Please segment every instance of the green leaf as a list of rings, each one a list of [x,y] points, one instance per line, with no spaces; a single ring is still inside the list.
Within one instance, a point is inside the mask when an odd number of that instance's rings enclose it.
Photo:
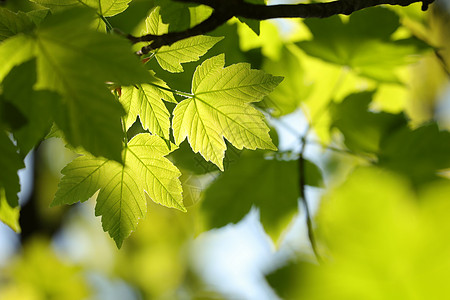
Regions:
[[[379,165],[397,172],[411,179],[416,186],[423,184],[436,179],[439,171],[445,169],[450,168],[450,159],[448,154],[450,153],[450,133],[447,131],[441,131],[436,123],[432,123],[413,129],[405,126],[385,137],[381,144],[379,159]]]
[[[8,74],[13,67],[33,58],[33,55],[35,47],[35,43],[31,39],[26,36],[20,34],[7,39],[0,44],[0,57],[8,59],[3,59],[0,65],[0,82]]]
[[[0,80],[16,65],[28,60],[32,57],[36,57],[37,69],[37,82],[35,88],[49,90],[59,93],[63,98],[63,104],[54,117],[59,128],[63,131],[66,138],[74,147],[82,146],[93,154],[102,156],[120,161],[120,153],[122,149],[122,127],[119,119],[124,113],[120,104],[106,87],[104,83],[112,81],[118,84],[128,85],[152,81],[152,75],[143,68],[139,61],[132,53],[128,41],[118,37],[97,32],[91,29],[89,24],[94,18],[93,12],[89,9],[78,8],[64,11],[47,18],[33,36],[18,35],[7,40],[0,44],[0,55],[11,56],[0,68]]]
[[[224,55],[219,55],[205,61],[196,70],[193,77],[192,88],[193,97],[182,101],[177,105],[173,113],[172,127],[174,131],[175,142],[179,144],[187,137],[194,152],[200,152],[205,159],[214,163],[222,170],[224,153],[226,149],[225,138],[238,149],[246,148],[251,149],[265,149],[276,150],[268,133],[269,129],[263,120],[264,115],[248,103],[259,101],[276,87],[282,81],[282,77],[275,77],[258,70],[251,69],[249,64],[243,63],[237,64],[224,68]]]
[[[184,71],[181,64],[184,63],[196,61],[218,42],[224,38],[222,37],[215,37],[199,35],[176,42],[169,46],[164,46],[154,51],[155,56],[159,64],[163,69],[173,73],[179,73]],[[141,30],[141,34],[151,34],[160,35],[168,32],[168,25],[164,24],[159,13],[160,8],[156,7],[149,15],[145,22],[146,27],[145,32]]]
[[[47,17],[51,14],[49,9],[40,9],[36,10],[30,11],[26,13],[29,18],[37,25],[38,25]]]
[[[125,118],[124,118],[127,131],[135,121],[138,115],[144,129],[165,138],[167,140],[169,139],[170,119],[170,114],[162,100],[177,103],[172,93],[159,88],[150,84],[140,84],[135,86],[125,87],[122,88],[122,95],[120,96],[120,100],[127,114]],[[155,83],[160,86],[168,88],[167,84],[161,80],[160,80]]]
[[[288,221],[292,219],[298,208],[299,188],[298,160],[279,160],[272,158],[267,158],[260,152],[253,153],[244,152],[238,162],[231,165],[229,169],[218,177],[206,190],[202,204],[202,211],[206,217],[207,223],[211,228],[224,226],[230,223],[237,223],[249,212],[252,206],[259,208],[260,212],[260,219],[266,231],[276,240]],[[320,186],[322,182],[321,172],[312,162],[306,161],[305,179],[308,185]]]
[[[161,8],[160,14],[161,12],[162,21],[170,27],[170,31],[180,31],[185,30],[189,28],[190,22],[190,14],[189,7],[196,4],[181,3],[176,1],[170,0],[155,0],[155,5]]]
[[[164,46],[157,50],[155,57],[162,68],[170,72],[176,73],[184,71],[181,63],[191,62],[196,61],[218,42],[224,38],[222,37],[218,37],[204,36],[200,35],[200,36],[191,37],[177,42],[169,46]]]
[[[127,9],[129,4],[132,0],[77,0],[85,4],[96,9],[99,14],[105,17],[110,17],[118,14],[126,10]]]
[[[47,134],[52,124],[52,116],[58,111],[57,107],[61,106],[61,100],[58,94],[47,91],[36,91],[32,89],[36,81],[36,63],[34,59],[14,68],[3,81],[4,97],[11,103],[20,110],[20,111],[26,118],[28,123],[13,132],[22,155],[25,155]]]
[[[0,93],[0,129],[4,129],[10,131],[18,130],[27,124],[28,122],[27,118],[23,114],[17,107],[7,100]]]
[[[348,23],[344,23],[340,17],[336,16],[324,19],[309,19],[304,21],[313,35],[313,40],[300,42],[298,44],[307,54],[339,65],[348,66],[360,75],[380,81],[396,83],[400,82],[395,71],[397,67],[409,64],[417,60],[417,55],[421,49],[413,40],[396,41],[392,40],[391,35],[399,26],[399,17],[392,11],[385,8],[377,7],[355,12],[350,17]]]
[[[102,215],[103,230],[108,231],[120,249],[123,240],[136,228],[138,222],[146,213],[146,203],[145,192],[155,202],[168,207],[176,208],[182,211],[186,211],[183,205],[181,184],[178,178],[181,174],[177,168],[164,156],[170,153],[164,140],[157,136],[148,134],[138,134],[129,142],[123,151],[124,165],[111,160],[85,155],[77,158],[65,167],[62,171],[64,175],[60,183],[52,205],[67,204],[72,204],[79,201],[84,202],[100,189],[97,199],[97,203],[95,211],[97,216]]]
[[[312,85],[306,83],[305,72],[304,66],[300,63],[300,59],[295,52],[299,50],[296,46],[291,45],[282,48],[281,55],[281,59],[277,60],[265,59],[264,62],[263,69],[267,72],[273,74],[281,75],[285,78],[281,84],[267,97],[259,104],[264,108],[267,108],[273,116],[279,117],[293,112],[298,108],[300,103],[306,99],[312,90]]]
[[[211,7],[204,5],[201,5],[193,7],[189,7],[190,17],[190,27],[193,27],[205,20],[212,14],[213,10]]]
[[[102,16],[106,17],[110,17],[118,14],[124,11],[128,8],[128,4],[133,0],[31,0],[31,1],[56,11],[73,7],[82,6],[88,6],[96,9],[97,13]]]
[[[34,28],[34,24],[31,20],[26,14],[22,12],[16,13],[12,12],[8,9],[0,8],[0,42],[6,39],[19,33],[29,31]]]
[[[333,103],[330,109],[332,120],[332,126],[338,129],[343,133],[346,146],[351,150],[358,153],[364,152],[377,153],[379,152],[381,140],[387,135],[400,128],[406,126],[407,122],[403,114],[392,114],[383,112],[377,113],[368,111],[370,102],[371,102],[375,92],[371,91],[352,94],[348,96],[340,103]]]
[[[260,35],[260,21],[258,20],[249,19],[241,17],[238,17],[239,21],[240,21],[245,24],[258,35]],[[244,1],[253,4],[265,5],[266,4],[266,0],[246,0]]]
[[[322,200],[317,216],[318,236],[322,239],[323,250],[327,250],[324,263],[316,267],[298,269],[295,285],[285,290],[284,299],[338,299],[371,299],[375,300],[390,299],[441,299],[450,293],[450,288],[445,283],[450,273],[450,261],[448,257],[450,226],[448,215],[450,204],[448,197],[450,190],[448,182],[433,185],[417,193],[403,177],[375,168],[359,168],[349,176],[345,183],[329,192]]]
[[[0,221],[7,225],[8,226],[14,231],[17,233],[21,233],[21,228],[19,222],[20,208],[18,207],[11,207],[6,198],[5,192],[5,188],[0,188]]]
[[[19,156],[16,147],[8,136],[7,133],[2,130],[0,133],[0,188],[3,188],[8,205],[13,208],[18,206],[18,198],[17,194],[20,190],[20,186],[18,174],[17,175],[18,170],[24,168],[24,164],[22,160]]]

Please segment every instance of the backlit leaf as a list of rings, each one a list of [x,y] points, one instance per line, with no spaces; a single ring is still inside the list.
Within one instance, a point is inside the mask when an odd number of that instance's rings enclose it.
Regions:
[[[154,51],[156,59],[162,68],[170,72],[175,73],[184,72],[183,68],[180,64],[184,63],[196,61],[218,42],[224,38],[222,37],[215,37],[200,35],[184,39],[180,41],[176,42],[169,46],[164,46]],[[168,25],[163,24],[159,11],[159,7],[156,7],[150,14],[146,20],[146,30],[140,34],[151,34],[160,35],[168,32]]]
[[[268,134],[269,129],[264,122],[262,113],[248,103],[259,101],[276,87],[282,81],[282,77],[275,77],[258,70],[251,69],[249,64],[243,63],[237,64],[224,68],[224,55],[219,55],[207,60],[196,69],[193,78],[192,89],[193,97],[180,102],[175,109],[172,124],[176,144],[180,143],[187,137],[194,152],[200,152],[205,159],[214,163],[222,170],[224,153],[226,149],[225,138],[238,149],[254,149],[258,148],[276,150]]]
[[[122,12],[128,8],[128,4],[133,0],[30,0],[41,5],[49,8],[53,10],[57,11],[61,9],[65,9],[78,6],[88,6],[96,9],[97,13],[102,16],[107,17],[113,16]]]
[[[129,129],[138,115],[143,127],[143,128],[168,140],[169,138],[170,118],[170,114],[162,100],[176,103],[172,93],[159,88],[150,84],[140,84],[122,88],[122,93],[120,100],[127,114],[125,118],[125,123],[126,129]],[[160,80],[155,82],[157,85],[168,88],[168,86],[162,81]]]
[[[119,249],[124,239],[136,228],[139,220],[145,215],[147,208],[145,193],[147,193],[153,201],[162,205],[186,211],[183,205],[181,184],[178,178],[181,174],[178,170],[165,156],[170,152],[164,140],[155,135],[145,134],[138,134],[129,142],[123,151],[124,165],[111,160],[84,155],[77,158],[65,167],[62,171],[64,175],[60,183],[52,205],[65,204],[72,204],[79,201],[86,201],[100,188],[95,211],[97,216],[102,216],[103,227],[115,241]]]
[[[18,207],[11,207],[6,198],[5,194],[5,190],[4,188],[0,188],[0,221],[7,225],[13,230],[17,233],[21,233],[21,228],[19,222],[20,208]]]
[[[36,81],[36,64],[35,60],[31,60],[13,69],[3,81],[4,98],[17,107],[22,114],[27,118],[27,123],[19,128],[13,131],[14,136],[21,153],[25,155],[47,134],[52,124],[52,118],[58,111],[58,107],[62,106],[60,96],[53,92],[41,90],[37,91],[32,89]]]

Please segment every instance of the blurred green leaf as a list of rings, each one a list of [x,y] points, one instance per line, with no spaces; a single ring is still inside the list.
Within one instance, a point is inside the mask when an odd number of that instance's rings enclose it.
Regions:
[[[277,61],[269,59],[264,60],[263,70],[271,74],[276,74],[285,78],[276,89],[261,102],[260,106],[267,108],[273,116],[278,117],[291,113],[299,108],[299,104],[308,96],[311,90],[311,85],[306,83],[305,73],[304,68],[300,62],[299,57],[295,54],[296,46],[291,45],[289,46],[284,46],[281,51],[280,59]]]
[[[33,36],[27,36],[19,35],[9,39],[0,44],[0,55],[10,55],[11,59],[0,67],[0,79],[16,65],[28,60],[32,57],[36,57],[37,69],[37,82],[34,88],[54,91],[59,93],[63,98],[63,104],[53,116],[59,128],[63,131],[66,138],[73,146],[82,146],[93,154],[102,156],[120,161],[122,130],[120,119],[124,112],[121,106],[103,83],[110,81],[120,84],[128,85],[151,81],[153,77],[141,65],[136,57],[134,57],[127,41],[117,37],[96,32],[89,27],[90,22],[94,17],[91,10],[79,8],[65,11],[47,18]]]
[[[11,207],[6,198],[5,192],[5,188],[0,188],[0,221],[7,225],[8,226],[17,233],[21,233],[21,230],[19,222],[20,208],[18,207]]]
[[[39,10],[34,10],[27,12],[27,16],[37,25],[38,25],[47,17],[51,14],[49,9],[37,9]]]
[[[202,211],[206,218],[208,228],[221,227],[229,223],[237,223],[249,212],[252,206],[259,208],[261,221],[266,231],[276,240],[284,227],[296,212],[298,208],[299,188],[298,160],[287,160],[267,159],[262,152],[249,153],[244,151],[238,161],[230,166],[229,170],[218,177],[206,190],[202,204]],[[320,170],[312,163],[305,160],[305,179],[307,185],[318,186],[322,185],[322,178]]]
[[[445,169],[450,167],[450,133],[447,131],[440,131],[436,123],[431,123],[415,129],[404,127],[388,136],[382,141],[379,158],[379,165],[400,173],[410,178],[417,185],[436,179],[438,171]]]
[[[4,129],[8,131],[18,130],[27,124],[28,122],[27,118],[23,114],[17,107],[10,102],[5,99],[0,93],[0,129]]]
[[[81,6],[87,6],[91,7],[95,9],[99,15],[106,17],[110,17],[120,13],[127,9],[129,3],[133,0],[31,0],[31,1],[56,11],[73,7]]]
[[[91,287],[84,276],[80,266],[68,265],[66,261],[61,260],[53,251],[50,242],[36,239],[25,245],[23,250],[16,256],[7,270],[3,270],[2,274],[8,283],[4,285],[0,286],[0,293],[2,296],[2,300],[11,300],[34,299],[38,300],[51,299],[57,299],[74,300],[87,299],[91,294]]]
[[[258,20],[249,19],[241,17],[238,17],[238,18],[241,22],[245,24],[258,35],[260,35],[260,21]],[[266,4],[266,0],[246,0],[244,1],[253,4],[265,5]]]
[[[19,33],[30,31],[34,28],[34,24],[27,14],[22,12],[16,13],[11,12],[10,10],[6,9],[0,7],[0,42],[6,39]]]
[[[332,121],[332,126],[340,130],[344,136],[344,142],[349,149],[357,153],[365,152],[378,153],[380,148],[380,143],[383,138],[399,128],[406,126],[407,122],[403,114],[391,114],[383,112],[377,113],[368,111],[369,107],[374,95],[375,91],[369,91],[349,95],[340,103],[333,103],[330,109]]]
[[[392,40],[391,35],[400,26],[398,16],[391,10],[380,7],[375,7],[352,13],[348,22],[344,23],[340,17],[336,16],[324,19],[308,19],[304,21],[311,31],[314,38],[310,41],[304,41],[297,43],[307,54],[338,65],[348,66],[361,75],[382,82],[401,83],[395,71],[397,67],[411,63],[417,60],[417,56],[423,48],[419,42],[414,39],[401,40]]]
[[[32,88],[36,82],[36,61],[33,59],[14,68],[3,81],[4,97],[11,103],[19,109],[21,114],[26,117],[27,123],[13,131],[16,140],[21,153],[25,155],[47,134],[52,124],[52,117],[59,111],[58,107],[62,106],[60,96],[53,92],[43,90],[37,91]]]
[[[7,202],[10,207],[14,208],[18,206],[18,198],[17,194],[20,190],[19,178],[17,173],[19,169],[24,168],[24,164],[18,153],[18,150],[5,131],[1,130],[0,133],[0,188],[3,188]]]
[[[450,225],[448,217],[450,206],[447,195],[450,191],[450,186],[448,182],[429,187],[418,198],[404,178],[376,168],[359,168],[341,186],[330,191],[322,202],[317,218],[317,225],[320,234],[326,246],[326,262],[315,268],[299,265],[302,269],[297,270],[298,274],[303,274],[295,286],[282,290],[287,293],[286,299],[412,299],[441,299],[450,293],[449,286],[445,283],[450,273],[450,261],[448,257]]]

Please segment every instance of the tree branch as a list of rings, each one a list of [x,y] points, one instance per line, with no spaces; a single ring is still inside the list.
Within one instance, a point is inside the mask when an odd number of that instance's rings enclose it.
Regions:
[[[264,20],[276,18],[324,18],[340,14],[349,15],[356,11],[366,8],[385,4],[390,5],[408,6],[413,3],[422,2],[422,10],[427,10],[429,5],[435,0],[339,0],[325,3],[321,3],[274,5],[270,6],[247,3],[242,0],[176,0],[179,2],[203,4],[215,9],[209,18],[197,25],[184,31],[178,32],[173,32],[161,35],[145,35],[138,38],[128,34],[127,38],[134,43],[143,42],[151,42],[151,44],[142,48],[137,54],[140,55],[146,54],[152,50],[159,48],[165,45],[170,45],[177,41],[190,37],[204,34],[212,31],[233,17],[241,17],[258,20]]]

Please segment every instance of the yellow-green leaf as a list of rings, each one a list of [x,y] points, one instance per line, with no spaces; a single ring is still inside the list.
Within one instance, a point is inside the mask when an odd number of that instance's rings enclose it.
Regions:
[[[263,120],[264,115],[248,103],[258,101],[270,92],[281,82],[282,78],[269,75],[261,71],[250,69],[250,64],[242,63],[230,66],[224,69],[224,56],[220,55],[207,60],[196,69],[193,79],[192,90],[194,96],[179,103],[175,109],[172,124],[176,144],[180,143],[187,137],[194,152],[199,152],[207,161],[211,161],[223,171],[223,159],[226,148],[224,138],[231,142],[236,148],[241,149],[245,148],[252,149],[258,148],[276,150],[268,134],[269,129]]]
[[[182,191],[181,184],[178,178],[181,174],[177,168],[164,156],[170,152],[164,140],[157,136],[148,134],[138,134],[129,142],[123,152],[124,164],[102,158],[97,158],[90,155],[79,156],[62,170],[64,176],[60,183],[52,205],[65,204],[71,204],[79,201],[84,202],[100,189],[95,210],[96,216],[102,216],[103,229],[108,232],[120,249],[123,240],[136,228],[138,222],[146,213],[147,208],[145,192],[153,201],[162,205],[186,211],[182,201]]]

